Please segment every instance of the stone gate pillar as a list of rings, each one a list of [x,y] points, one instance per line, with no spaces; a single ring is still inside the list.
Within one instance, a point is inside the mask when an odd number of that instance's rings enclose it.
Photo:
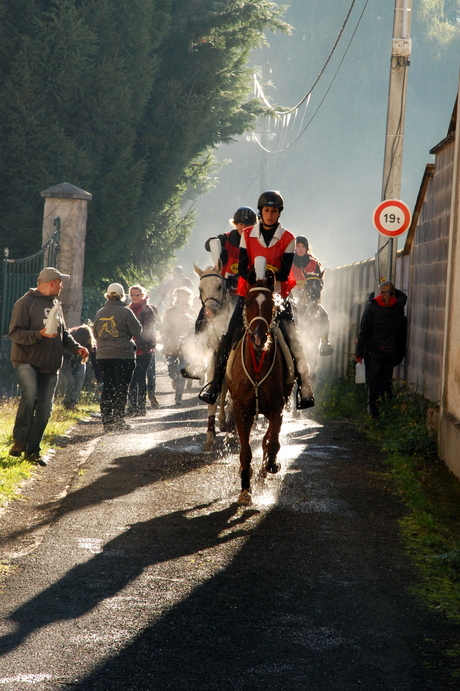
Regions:
[[[41,192],[41,196],[45,198],[43,228],[43,246],[50,239],[55,229],[53,222],[55,217],[59,216],[61,220],[60,247],[56,268],[63,273],[70,274],[70,281],[66,281],[60,299],[62,303],[68,328],[81,324],[81,318],[83,298],[82,290],[87,219],[87,202],[93,198],[91,194],[69,183],[65,182],[49,188]]]

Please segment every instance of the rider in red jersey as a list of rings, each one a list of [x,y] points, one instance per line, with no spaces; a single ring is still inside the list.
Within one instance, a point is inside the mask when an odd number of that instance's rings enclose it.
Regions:
[[[240,298],[236,305],[227,332],[221,340],[216,357],[216,367],[214,379],[205,386],[199,395],[200,399],[209,404],[215,403],[219,394],[225,373],[228,356],[234,336],[241,331],[244,298],[248,289],[247,279],[249,272],[254,266],[254,261],[257,256],[264,256],[268,267],[276,272],[276,292],[280,293],[282,298],[287,298],[295,283],[291,270],[295,247],[295,239],[293,234],[282,226],[279,217],[284,207],[283,197],[276,191],[267,191],[261,195],[258,202],[259,222],[253,226],[244,229],[240,241],[238,292]],[[310,385],[308,368],[294,323],[290,303],[285,300],[278,318],[280,327],[293,355],[299,387],[297,407],[303,409],[314,405],[313,393]]]

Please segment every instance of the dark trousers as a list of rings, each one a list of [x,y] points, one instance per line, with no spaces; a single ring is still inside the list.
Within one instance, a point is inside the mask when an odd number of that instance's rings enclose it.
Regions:
[[[129,387],[128,396],[128,407],[131,412],[145,412],[146,408],[146,381],[147,373],[152,357],[152,353],[136,354],[136,364]]]
[[[147,370],[147,391],[149,396],[155,395],[156,391],[156,355],[154,350],[151,359],[150,364]]]
[[[390,401],[392,397],[392,382],[395,359],[395,353],[379,351],[374,351],[367,354],[366,359],[366,373],[368,388],[368,393],[369,411],[371,416],[376,417],[379,415],[379,409],[377,403],[379,399],[383,401],[386,397]]]
[[[102,376],[102,389],[100,402],[100,406],[102,421],[105,426],[115,425],[124,419],[128,391],[135,365],[134,359],[98,359],[98,363],[100,367]]]

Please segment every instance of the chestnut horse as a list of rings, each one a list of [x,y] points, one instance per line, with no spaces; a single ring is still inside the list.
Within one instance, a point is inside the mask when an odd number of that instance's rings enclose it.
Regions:
[[[268,427],[263,439],[263,463],[261,474],[264,478],[269,473],[277,473],[281,466],[276,460],[280,446],[279,437],[282,421],[283,409],[289,398],[293,383],[292,371],[290,377],[286,361],[276,335],[279,330],[275,323],[276,311],[274,296],[275,274],[270,268],[262,280],[257,280],[254,270],[249,273],[249,290],[245,299],[243,315],[244,335],[236,345],[229,361],[226,379],[233,400],[234,414],[241,446],[240,453],[241,489],[238,503],[248,505],[252,500],[250,483],[252,454],[249,438],[254,421],[260,412],[268,419]]]
[[[215,355],[220,339],[227,329],[232,309],[231,298],[226,289],[225,281],[221,274],[222,265],[220,259],[215,267],[208,266],[204,271],[194,264],[194,270],[200,278],[199,288],[200,298],[202,304],[207,325],[203,332],[197,336],[198,350],[198,357],[204,357],[205,361],[201,366],[206,373],[206,378],[208,382],[214,377]],[[214,447],[216,435],[215,422],[217,404],[208,405],[208,423],[205,450],[210,450]],[[226,391],[224,386],[220,396],[219,419],[220,430],[225,431],[227,424],[225,409],[225,401]]]

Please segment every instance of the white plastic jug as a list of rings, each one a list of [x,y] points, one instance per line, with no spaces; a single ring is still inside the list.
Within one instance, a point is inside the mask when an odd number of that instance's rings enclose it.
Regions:
[[[45,323],[45,333],[50,336],[58,331],[58,327],[62,320],[62,310],[61,303],[57,301],[51,309]]]
[[[366,379],[365,368],[364,362],[359,363],[359,362],[356,363],[355,374],[355,383],[360,384],[366,383]]]

